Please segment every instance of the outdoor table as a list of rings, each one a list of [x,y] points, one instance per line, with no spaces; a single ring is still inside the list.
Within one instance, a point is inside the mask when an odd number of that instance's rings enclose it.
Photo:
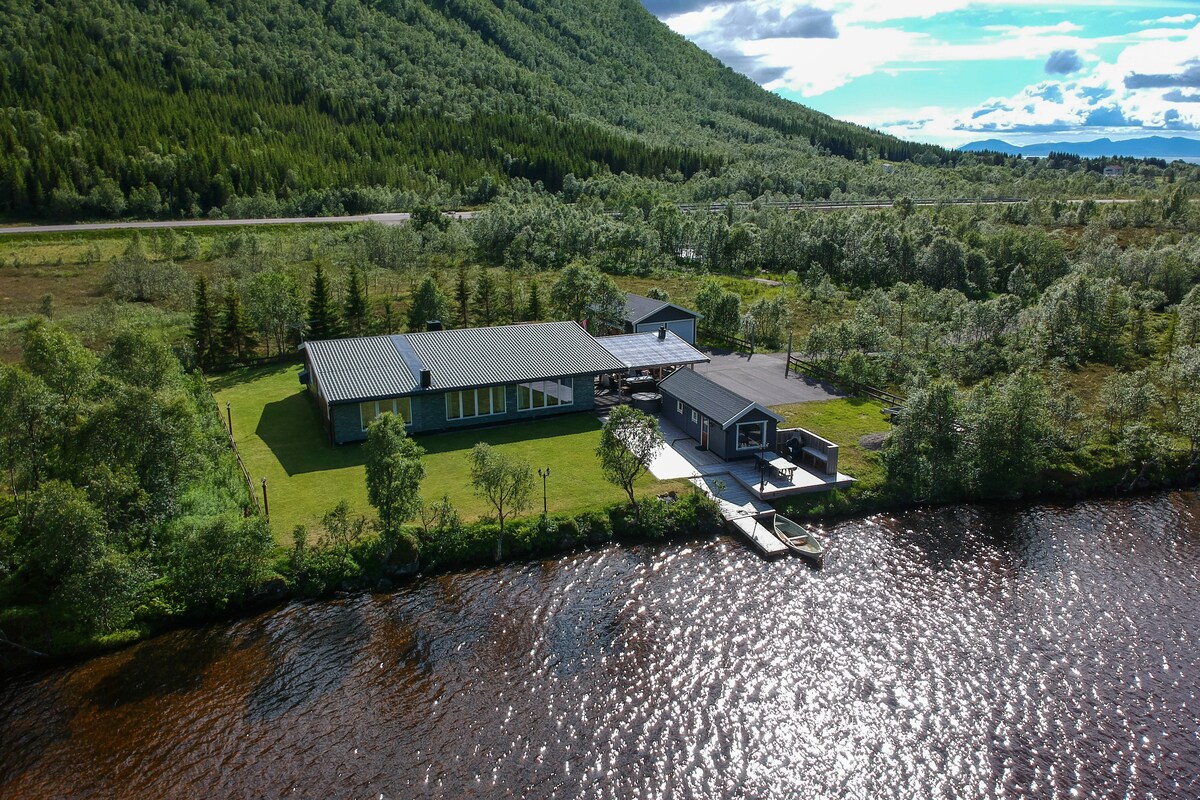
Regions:
[[[780,477],[790,481],[792,478],[797,467],[792,463],[772,451],[766,451],[756,455],[757,460],[763,465],[769,468],[772,472]]]

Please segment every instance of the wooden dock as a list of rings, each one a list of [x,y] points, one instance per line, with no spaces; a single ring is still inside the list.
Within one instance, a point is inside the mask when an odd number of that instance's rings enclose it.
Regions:
[[[765,557],[782,556],[789,551],[767,526],[773,525],[774,509],[763,500],[752,495],[745,486],[727,472],[695,477],[688,479],[717,502],[722,516],[730,528],[748,541],[754,549]]]

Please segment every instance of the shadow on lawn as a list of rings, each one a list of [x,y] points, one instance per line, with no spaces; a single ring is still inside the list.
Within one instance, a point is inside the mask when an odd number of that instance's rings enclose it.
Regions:
[[[316,406],[309,393],[302,390],[283,399],[264,405],[255,433],[267,446],[289,476],[306,473],[361,466],[365,455],[361,447],[350,446],[334,447],[329,444]]]
[[[263,409],[256,433],[268,447],[288,475],[292,475],[361,466],[365,463],[365,452],[361,444],[330,445],[314,401],[307,392],[301,391],[282,400],[266,404]],[[468,450],[480,441],[495,445],[515,444],[592,432],[600,429],[600,421],[590,412],[581,412],[566,415],[414,437],[430,454]]]

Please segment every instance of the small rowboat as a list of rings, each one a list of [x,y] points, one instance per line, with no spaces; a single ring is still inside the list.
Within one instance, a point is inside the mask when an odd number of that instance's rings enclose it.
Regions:
[[[792,553],[803,557],[818,566],[823,563],[824,547],[820,540],[806,528],[777,513],[774,518],[774,531],[776,535]]]

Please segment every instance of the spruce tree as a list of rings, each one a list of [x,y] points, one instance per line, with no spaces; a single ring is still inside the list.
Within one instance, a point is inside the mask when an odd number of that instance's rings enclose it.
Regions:
[[[317,340],[337,338],[341,331],[341,325],[330,292],[329,283],[319,262],[314,273],[308,305],[307,339]]]
[[[476,283],[473,296],[477,323],[483,326],[489,326],[494,324],[496,316],[496,293],[495,281],[487,270],[483,268]]]
[[[470,286],[470,274],[466,263],[460,263],[457,272],[455,288],[455,296],[458,306],[458,322],[460,327],[467,327],[469,323],[471,293]]]
[[[367,315],[367,303],[364,293],[359,271],[356,266],[351,266],[347,286],[346,295],[344,303],[344,317],[350,333],[354,335],[362,334]]]
[[[219,330],[219,346],[221,354],[228,359],[244,361],[257,344],[253,335],[248,328],[242,308],[240,296],[232,280],[228,285],[224,298]]]
[[[207,277],[200,275],[195,284],[191,332],[196,358],[201,367],[209,366],[212,362],[215,341],[216,316],[209,297]]]
[[[540,297],[538,284],[536,280],[532,280],[530,284],[525,316],[525,321],[540,321],[542,317],[543,313],[542,303]]]

